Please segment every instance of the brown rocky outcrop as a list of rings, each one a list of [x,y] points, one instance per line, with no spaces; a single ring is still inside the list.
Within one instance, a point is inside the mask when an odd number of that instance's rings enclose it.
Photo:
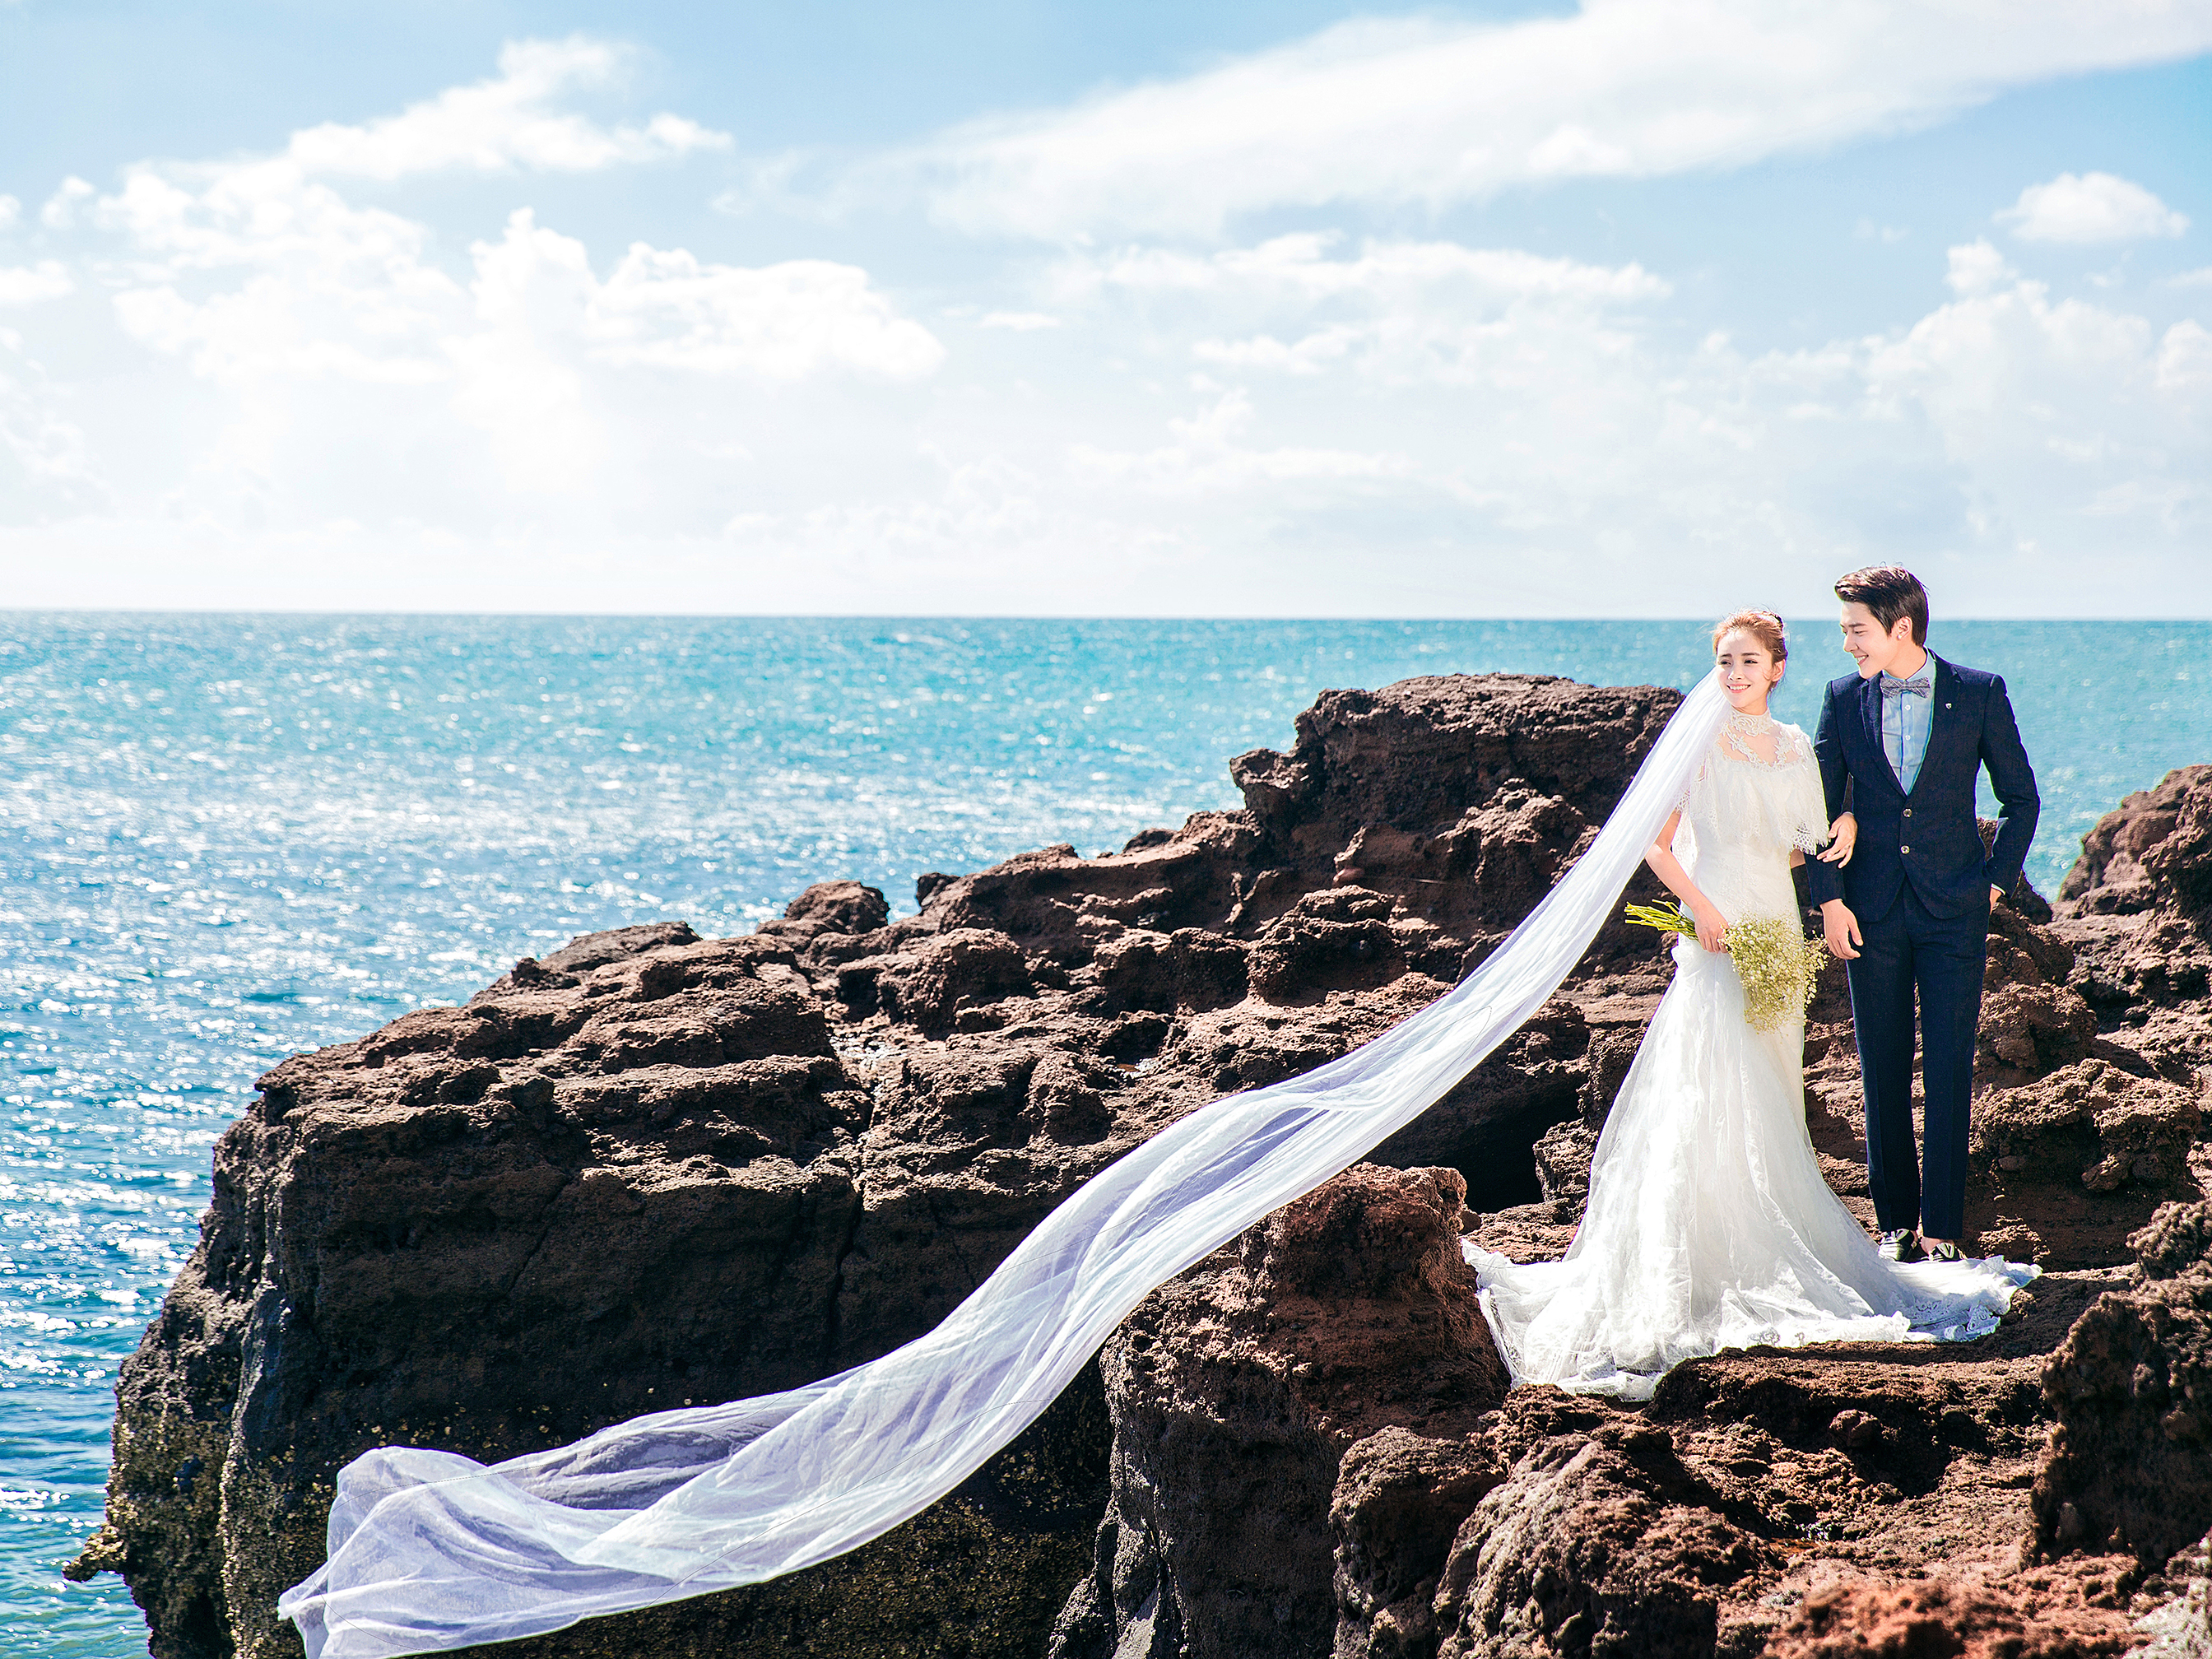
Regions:
[[[272,1598],[316,1561],[334,1472],[367,1446],[404,1440],[494,1457],[559,1443],[643,1410],[788,1386],[889,1350],[941,1319],[1073,1185],[1185,1111],[1332,1059],[1431,1000],[1488,952],[1588,842],[1677,701],[1674,692],[1499,675],[1435,678],[1318,699],[1290,749],[1235,762],[1246,802],[1087,860],[1063,845],[919,884],[920,913],[893,921],[882,894],[852,882],[818,883],[750,936],[708,940],[679,922],[594,935],[516,968],[462,1008],[421,1010],[365,1038],[284,1062],[221,1144],[202,1243],[120,1380],[108,1522],[76,1570],[123,1571],[166,1659],[295,1652]],[[2212,1045],[2198,965],[2212,963],[2212,767],[2177,774],[2100,825],[2053,919],[2025,887],[1993,915],[1970,1218],[1987,1243],[2051,1268],[1982,1344],[1729,1353],[1679,1367],[1645,1409],[1505,1386],[1456,1245],[1462,1229],[1524,1259],[1564,1249],[1581,1214],[1591,1152],[1669,970],[1647,934],[1609,927],[1559,996],[1417,1122],[1146,1301],[1048,1414],[956,1494],[861,1552],[790,1578],[514,1644],[514,1656],[1511,1656],[2111,1652],[2136,1614],[2185,1601],[2212,1514],[2194,1417],[2212,1221],[2199,1206],[2203,1082]],[[1866,1211],[1848,1003],[1832,969],[1808,1029],[1808,1127],[1832,1184]]]
[[[2154,908],[2163,896],[2147,857],[2172,839],[2191,796],[2212,784],[2212,764],[2176,769],[2152,789],[2132,793],[2097,823],[2084,839],[2081,856],[2060,885],[2058,904],[2076,914],[2122,915]]]
[[[465,1007],[411,1013],[363,1041],[288,1061],[262,1080],[262,1097],[221,1142],[204,1243],[118,1384],[118,1453],[103,1552],[148,1605],[158,1653],[280,1652],[297,1643],[272,1617],[275,1595],[315,1564],[336,1468],[368,1444],[426,1443],[490,1459],[575,1437],[605,1422],[665,1407],[773,1390],[819,1376],[923,1328],[973,1285],[966,1258],[992,1259],[1097,1160],[1084,1140],[1026,1135],[933,1215],[927,1244],[910,1238],[939,1162],[962,1153],[974,1127],[1054,1110],[1024,1055],[963,1069],[959,1054],[933,1052],[864,1079],[838,1059],[823,1005],[775,935],[702,942],[681,927],[629,929],[525,964]],[[996,1538],[1008,1575],[1047,1559],[1028,1618],[1049,1622],[1083,1534],[1103,1477],[1103,1437],[1048,1502],[1001,1501],[1011,1464],[950,1506]]]
[[[1971,1133],[1969,1220],[1989,1249],[2052,1266],[2089,1266],[2127,1259],[2127,1238],[2147,1222],[2160,1203],[2197,1191],[2190,1158],[2202,1121],[2200,1091],[2158,1079],[2126,1051],[2112,1047],[2110,1058],[2087,1059],[2022,1087],[1992,1091],[1977,1103]]]
[[[1644,1411],[1539,1388],[1518,1389],[1471,1432],[1450,1438],[1385,1428],[1345,1456],[1330,1522],[1337,1543],[1335,1659],[1626,1653],[1757,1655],[1807,1606],[1800,1632],[1844,1645],[1784,1650],[1881,1653],[1900,1585],[1970,1571],[2001,1586],[1948,1613],[1960,1642],[1893,1651],[1962,1653],[1991,1607],[2024,1607],[2053,1652],[2114,1652],[2126,1622],[2112,1604],[2112,1567],[2104,1558],[2046,1571],[2033,1586],[2016,1577],[2020,1528],[2046,1429],[2037,1379],[2046,1353],[2095,1294],[2100,1281],[2049,1279],[2023,1297],[2018,1316],[1976,1351],[1861,1344],[1790,1353],[1758,1349],[1679,1366]],[[1841,1612],[1815,1604],[1817,1593],[1842,1581],[1863,1591]]]
[[[2074,949],[2045,926],[2034,922],[2019,904],[1996,906],[1990,921],[1976,1060],[1977,1084],[2002,1086],[2030,1082],[2089,1055],[2097,1033],[2096,1016],[2086,1000],[2067,983],[2077,957]],[[2022,898],[2037,896],[2022,883]]]
[[[1328,1518],[1344,1455],[1370,1430],[1395,1422],[1431,1435],[1467,1431],[1504,1400],[1507,1382],[1458,1248],[1464,1184],[1453,1170],[1396,1170],[1362,1164],[1270,1217],[1211,1260],[1146,1298],[1100,1355],[1115,1427],[1114,1495],[1099,1532],[1093,1572],[1076,1587],[1048,1651],[1060,1659],[1225,1659],[1246,1654],[1327,1651],[1336,1624]]]
[[[1668,1433],[1628,1413],[1577,1409],[1551,1389],[1529,1389],[1516,1393],[1496,1435],[1515,1457],[1505,1479],[1481,1498],[1453,1538],[1433,1604],[1438,1659],[1466,1659],[1512,1652],[1633,1653],[1663,1659],[1696,1659],[1745,1644],[1721,1622],[1722,1597],[1734,1586],[1777,1575],[1780,1559],[1771,1547],[1715,1508],[1710,1493],[1683,1463]]]
[[[1054,846],[969,876],[925,878],[921,914],[893,921],[882,894],[850,881],[817,884],[751,936],[707,940],[680,922],[613,930],[516,966],[463,1008],[421,1010],[365,1038],[285,1061],[221,1143],[202,1243],[121,1379],[108,1522],[76,1570],[124,1572],[165,1659],[294,1651],[273,1599],[317,1561],[335,1472],[368,1446],[404,1440],[495,1459],[659,1407],[781,1389],[886,1351],[935,1324],[1072,1188],[1135,1141],[1206,1100],[1329,1060],[1434,998],[1537,896],[1621,789],[1677,699],[1663,689],[1598,690],[1540,677],[1482,677],[1323,696],[1287,757],[1245,757],[1251,805],[1135,837],[1124,854],[1090,860]],[[843,1656],[910,1650],[921,1638],[893,1609],[918,1604],[887,1580],[941,1546],[963,1562],[963,1626],[995,1634],[975,1651],[1034,1652],[1068,1593],[1104,1504],[1105,1443],[1066,1428],[1059,1463],[1013,1449],[886,1546],[786,1582],[547,1638],[544,1652],[686,1641],[739,1653],[768,1632],[805,1627]],[[1487,1204],[1538,1195],[1529,1142],[1573,1105],[1583,1078],[1578,1015],[1564,1004],[1460,1086],[1385,1158],[1466,1169]],[[870,1632],[820,1614],[824,1598],[850,1593],[882,1611]],[[1098,1401],[1095,1376],[1054,1409],[1075,1426]],[[1326,1565],[1310,1599],[1332,1619]],[[1339,854],[1357,843],[1364,874],[1352,878]],[[957,1604],[924,1597],[916,1620]]]
[[[1434,1438],[1392,1425],[1358,1441],[1341,1459],[1328,1516],[1335,1547],[1334,1589],[1339,1610],[1334,1650],[1389,1654],[1425,1650],[1434,1644],[1436,1592],[1460,1522],[1507,1475],[1487,1437]]]
[[[2126,1239],[2164,1200],[2196,1190],[2190,1157],[2202,1123],[2198,1090],[2160,1076],[2141,1053],[2113,1041],[2073,981],[2076,947],[2025,885],[1994,913],[1974,1149],[1976,1200],[1987,1234],[2050,1267],[1997,1334],[1968,1349],[1869,1345],[1795,1353],[1725,1355],[1680,1366],[1642,1412],[1532,1388],[1458,1433],[1400,1412],[1342,1453],[1328,1513],[1338,1624],[1327,1649],[1302,1624],[1245,1651],[1366,1656],[1641,1654],[2117,1654],[2129,1645],[2130,1619],[2179,1583],[2086,1545],[2026,1569],[2018,1557],[2054,1416],[2043,1383],[2050,1357],[2115,1281]],[[1580,1088],[1534,1147],[1543,1199],[1474,1218],[1483,1243],[1526,1257],[1563,1249],[1585,1197],[1589,1158],[1655,996],[1645,982],[1595,972],[1556,1001],[1540,1048],[1515,1058],[1523,1088],[1540,1089],[1547,1052],[1571,1055]],[[1861,1193],[1856,1071],[1839,972],[1830,973],[1812,1014],[1816,1143],[1839,1190]],[[1114,1385],[1117,1435],[1174,1443],[1151,1417],[1172,1405],[1134,1373]],[[1236,1435],[1218,1423],[1182,1466],[1186,1488],[1201,1492],[1231,1469]],[[1265,1595],[1231,1553],[1205,1556],[1213,1601]],[[2167,1229],[2169,1256],[2198,1249],[2209,1224]],[[1214,1281],[1200,1273],[1170,1291],[1178,1309]],[[1116,1488],[1158,1492],[1157,1474],[1133,1480],[1117,1458]],[[1160,1626],[1145,1626],[1131,1651],[1160,1651]],[[1310,1497],[1275,1511],[1286,1531]],[[1104,1547],[1094,1583],[1109,1583]]]
[[[2108,1613],[2021,1597],[1983,1582],[1929,1579],[1897,1583],[1850,1578],[1808,1594],[1791,1622],[1772,1638],[1765,1650],[1768,1659],[2088,1659],[2119,1655],[2131,1645],[2125,1632]]]
[[[2106,1547],[2133,1554],[2148,1569],[2160,1566],[2212,1529],[2212,1259],[2204,1248],[2212,1232],[2212,1205],[2166,1206],[2135,1240],[2141,1280],[2100,1297],[2051,1359],[2042,1385],[2057,1425],[2034,1493],[2036,1540],[2046,1550]]]
[[[2212,1064],[2212,1022],[2204,1018],[2209,988],[2212,988],[2212,764],[2172,771],[2154,789],[2132,794],[2097,824],[2086,841],[2083,857],[2063,884],[2055,931],[2074,946],[2077,958],[2069,982],[2097,1011],[2103,1031],[2169,1081],[2185,1084]]]
[[[1976,1079],[1989,1086],[1976,1105],[1969,1221],[1990,1247],[2057,1266],[2126,1261],[2126,1237],[2143,1225],[2160,1203],[2197,1192],[2202,1107],[2212,1063],[2212,1024],[2203,995],[2203,971],[2212,959],[2212,909],[2201,870],[2212,862],[2212,765],[2172,772],[2154,789],[2134,793],[2093,830],[2046,925],[2030,921],[2030,906],[2001,907],[1994,921]]]

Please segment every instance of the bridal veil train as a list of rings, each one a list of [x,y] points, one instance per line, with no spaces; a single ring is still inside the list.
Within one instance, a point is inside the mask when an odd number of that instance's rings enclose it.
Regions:
[[[330,1520],[327,1563],[279,1601],[315,1659],[380,1659],[542,1634],[584,1619],[769,1579],[834,1558],[905,1521],[955,1488],[1047,1407],[1142,1297],[1268,1213],[1347,1167],[1438,1098],[1530,1015],[1571,970],[1701,765],[1729,708],[1714,676],[1686,698],[1590,848],[1504,945],[1451,993],[1364,1046],[1303,1076],[1212,1103],[1136,1147],[1072,1194],[935,1330],[878,1359],[799,1389],[710,1407],[659,1413],[613,1425],[573,1444],[486,1467],[452,1453],[393,1447],[365,1453],[342,1471]]]

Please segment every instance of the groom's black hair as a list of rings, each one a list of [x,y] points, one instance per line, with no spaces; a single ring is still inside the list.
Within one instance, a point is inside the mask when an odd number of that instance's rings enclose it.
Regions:
[[[1836,595],[1845,603],[1863,605],[1886,631],[1893,630],[1899,618],[1911,617],[1914,644],[1925,647],[1929,621],[1928,598],[1923,586],[1912,573],[1900,566],[1881,565],[1860,568],[1840,578],[1834,586]]]

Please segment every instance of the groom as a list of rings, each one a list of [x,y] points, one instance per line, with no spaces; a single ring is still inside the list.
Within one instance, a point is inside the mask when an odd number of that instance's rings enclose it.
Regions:
[[[1886,1256],[1958,1260],[1963,1231],[1969,1106],[1990,906],[2017,884],[2039,811],[2036,784],[2001,677],[1946,662],[1926,651],[1929,606],[1923,584],[1900,566],[1871,566],[1838,580],[1844,644],[1859,667],[1826,688],[1814,745],[1832,819],[1850,810],[1858,824],[1855,848],[1835,848],[1808,865],[1810,894],[1821,910],[1826,946],[1846,962],[1864,1094],[1869,1179]],[[1911,1089],[1917,994],[1922,1038],[1925,1125],[1925,1184],[1913,1129]],[[1975,817],[1976,775],[1985,765],[2000,805],[2000,831],[1985,854]]]

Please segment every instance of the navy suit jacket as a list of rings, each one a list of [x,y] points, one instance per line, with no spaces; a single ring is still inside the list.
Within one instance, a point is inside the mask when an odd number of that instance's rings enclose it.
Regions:
[[[1816,905],[1840,896],[1863,921],[1886,915],[1905,882],[1935,916],[1961,916],[1984,903],[1990,887],[2009,892],[2020,879],[2040,809],[2038,790],[2002,677],[1949,664],[1932,654],[1931,728],[1925,757],[1909,798],[1899,785],[1882,744],[1881,675],[1865,680],[1853,673],[1829,684],[1814,743],[1831,820],[1849,807],[1859,823],[1854,859],[1844,869],[1808,859],[1808,891]],[[1975,804],[1977,775],[1985,764],[2000,805],[2000,830],[1986,854],[1978,828]]]

